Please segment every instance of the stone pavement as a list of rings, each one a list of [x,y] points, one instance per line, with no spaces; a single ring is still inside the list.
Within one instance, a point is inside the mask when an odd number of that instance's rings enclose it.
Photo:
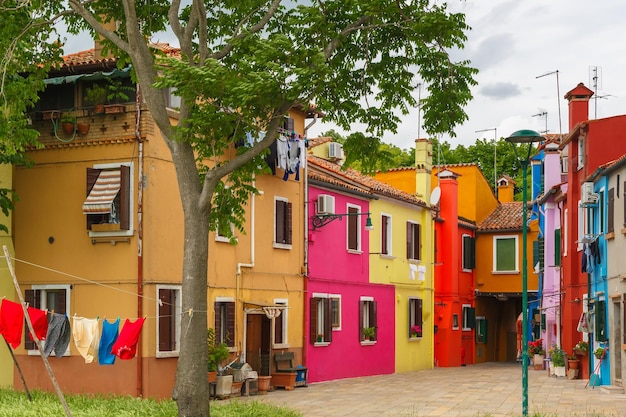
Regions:
[[[512,363],[486,363],[453,368],[439,368],[388,375],[355,378],[311,384],[307,387],[299,387],[292,391],[286,391],[280,388],[267,394],[239,398],[246,401],[252,400],[286,406],[300,411],[306,417],[346,416],[371,417],[478,416],[522,416],[522,373],[519,365]],[[543,417],[568,416],[618,417],[626,416],[626,394],[608,393],[600,387],[585,387],[587,380],[550,377],[547,371],[540,371],[530,368],[528,374],[528,403],[529,417],[538,411]]]

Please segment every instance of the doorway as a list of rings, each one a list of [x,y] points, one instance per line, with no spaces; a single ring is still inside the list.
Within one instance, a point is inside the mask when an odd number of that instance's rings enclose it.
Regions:
[[[613,306],[613,316],[614,322],[613,329],[614,333],[611,338],[611,344],[610,351],[615,352],[615,354],[611,356],[612,366],[611,372],[614,376],[614,381],[612,381],[615,385],[622,386],[622,367],[621,354],[622,350],[620,345],[621,337],[622,322],[621,297],[614,299]]]
[[[266,317],[266,315],[262,313],[246,313],[246,341],[245,345],[246,357],[246,361],[253,369],[257,371],[259,375],[270,376],[271,335],[271,320]]]

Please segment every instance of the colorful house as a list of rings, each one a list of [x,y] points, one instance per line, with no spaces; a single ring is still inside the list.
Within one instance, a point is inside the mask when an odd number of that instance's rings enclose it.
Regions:
[[[606,182],[593,183],[591,176],[603,165],[626,153],[626,115],[588,121],[589,107],[589,100],[594,93],[581,83],[564,95],[569,103],[569,133],[559,148],[567,157],[567,193],[563,198],[564,203],[562,214],[563,235],[562,278],[563,305],[568,307],[562,309],[562,345],[569,352],[584,336],[579,330],[579,323],[583,315],[594,318],[595,326],[592,333],[588,333],[591,351],[604,344],[611,334],[624,325],[620,323],[616,329],[610,330],[610,326],[606,320],[611,303],[606,288],[606,282],[608,278],[607,266],[601,258],[592,258],[590,265],[585,250],[589,250],[591,244],[599,246],[600,253],[605,252],[607,219],[605,208],[608,196]],[[597,365],[593,355],[589,355],[581,377],[587,378]],[[607,375],[609,368],[602,368],[607,370],[600,383],[605,384],[611,379]],[[585,269],[583,273],[583,258],[585,262]]]
[[[304,218],[304,182],[291,175],[283,180],[284,169],[274,167],[274,175],[259,175],[255,183],[261,194],[250,199],[246,209],[245,233],[235,233],[236,245],[232,245],[222,232],[209,234],[208,312],[182,312],[181,291],[183,216],[174,168],[169,151],[144,106],[135,102],[134,92],[116,113],[99,113],[84,100],[87,88],[107,82],[104,78],[114,76],[133,90],[128,72],[116,69],[116,59],[96,57],[92,50],[66,57],[65,65],[51,73],[38,108],[32,113],[33,126],[40,131],[43,147],[27,151],[35,166],[15,168],[14,187],[20,198],[14,212],[16,273],[30,305],[67,316],[72,321],[75,315],[109,322],[145,319],[134,358],[125,361],[118,358],[112,366],[85,362],[72,342],[59,357],[50,358],[63,392],[111,393],[136,396],[169,398],[173,388],[181,330],[179,323],[182,314],[206,314],[220,341],[228,343],[232,360],[246,361],[262,376],[274,372],[273,354],[285,351],[294,352],[297,364],[303,360],[304,280],[302,275],[305,259],[304,228],[299,220]],[[16,351],[30,388],[52,390],[43,365],[32,344],[24,344]],[[305,133],[305,119],[314,115],[295,109],[285,121],[283,140],[293,139],[296,145]],[[60,112],[70,112],[80,124],[91,124],[87,133],[62,132],[57,117]],[[95,201],[95,191],[104,187],[104,204]],[[175,96],[171,96],[170,116],[176,121]]]

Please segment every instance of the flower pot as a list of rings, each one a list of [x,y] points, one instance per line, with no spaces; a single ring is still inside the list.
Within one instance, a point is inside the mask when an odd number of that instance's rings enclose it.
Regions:
[[[62,127],[65,134],[70,135],[71,135],[74,133],[75,127],[74,123],[72,123],[64,122],[63,124],[62,122]]]
[[[109,105],[105,105],[104,108],[104,112],[108,114],[121,113],[125,112],[125,105],[119,104],[111,104]]]
[[[230,396],[232,391],[233,377],[232,375],[225,375],[219,376],[219,374],[216,378],[216,396],[219,398],[226,398]]]
[[[544,357],[543,355],[535,354],[533,358],[534,368],[536,370],[543,370],[544,362]]]
[[[88,134],[90,128],[90,124],[88,123],[78,123],[77,126],[77,130],[79,134],[84,135]]]
[[[208,382],[211,383],[216,383],[217,371],[209,371],[208,374]]]
[[[258,393],[262,395],[266,394],[269,390],[272,377],[270,376],[258,376]]]
[[[579,361],[577,360],[568,360],[568,365],[569,369],[578,369],[579,367]]]
[[[580,349],[574,349],[574,353],[577,355],[581,356],[585,356],[587,355],[587,351]]]
[[[275,387],[282,387],[286,390],[293,390],[295,387],[295,381],[297,376],[297,372],[280,372],[272,374],[272,385]]]
[[[564,366],[555,366],[554,369],[554,375],[557,377],[565,377],[566,375],[566,367]]]
[[[99,104],[95,104],[94,109],[95,113],[100,114],[106,113],[105,112],[105,107],[103,103]]]

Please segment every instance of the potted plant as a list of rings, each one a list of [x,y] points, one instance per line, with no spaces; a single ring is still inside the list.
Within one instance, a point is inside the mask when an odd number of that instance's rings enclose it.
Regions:
[[[534,368],[537,370],[543,369],[543,363],[545,356],[545,351],[543,347],[543,339],[538,339],[534,341],[528,342],[528,351],[529,357],[532,357],[533,359]]]
[[[594,356],[598,359],[603,359],[606,353],[606,349],[605,348],[600,346],[594,350]]]
[[[373,339],[375,335],[375,328],[373,327],[366,327],[363,329],[363,333],[365,340],[373,340]]]
[[[128,102],[129,98],[128,94],[134,91],[134,90],[131,86],[125,85],[119,80],[107,79],[108,82],[106,99],[108,104],[104,106],[105,113],[120,113],[125,111],[125,107],[122,103]]]
[[[104,113],[104,106],[107,100],[107,90],[104,86],[97,84],[93,84],[92,86],[86,89],[84,100],[84,103],[88,105],[94,105],[95,113]]]
[[[580,355],[582,356],[587,355],[589,346],[587,342],[583,341],[579,341],[574,347],[574,352],[576,355]]]
[[[410,329],[410,337],[413,338],[420,337],[422,330],[421,326],[417,325],[413,325]]]
[[[61,117],[61,123],[63,130],[66,134],[71,135],[75,133],[76,124],[76,120],[75,116],[74,116],[69,113],[63,113]]]
[[[228,358],[230,353],[228,347],[225,343],[215,343],[217,342],[214,329],[210,328],[207,333],[208,351],[208,374],[209,382],[215,382],[218,371],[221,371],[221,364]]]
[[[566,355],[565,351],[556,345],[552,345],[552,347],[550,350],[550,359],[554,366],[554,372],[556,376],[565,377],[565,365]]]
[[[317,343],[322,343],[324,340],[324,335],[322,334],[318,334],[316,340]]]

